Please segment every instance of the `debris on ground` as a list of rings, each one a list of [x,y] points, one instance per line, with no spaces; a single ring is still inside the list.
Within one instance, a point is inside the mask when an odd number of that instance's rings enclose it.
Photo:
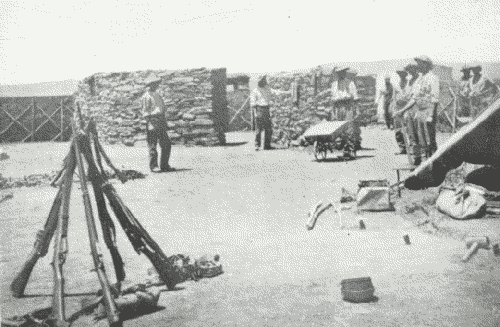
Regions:
[[[327,204],[323,206],[321,201],[317,203],[315,207],[313,207],[309,213],[308,220],[306,224],[307,231],[308,230],[312,230],[316,224],[317,220],[321,214],[333,206],[332,202]]]
[[[0,192],[0,203],[1,203],[8,200],[13,198],[13,193],[11,192]]]
[[[9,159],[11,157],[2,149],[0,149],[0,161]]]
[[[345,203],[352,202],[356,201],[356,194],[347,190],[346,188],[342,187],[341,191],[342,193],[340,201],[340,203]]]
[[[176,274],[175,279],[180,283],[191,280],[197,281],[203,278],[211,278],[223,274],[223,268],[220,262],[220,255],[216,254],[211,258],[209,259],[208,255],[204,255],[197,259],[193,259],[186,255],[180,254],[169,256],[168,259],[173,266],[175,270],[169,274]],[[147,283],[149,285],[158,285],[162,283],[159,274],[153,266],[147,269],[148,278]]]
[[[363,211],[393,211],[394,209],[390,200],[391,194],[390,183],[386,180],[363,180],[359,182],[359,190],[357,196],[357,206],[358,210]]]
[[[0,189],[6,189],[24,187],[32,187],[49,184],[57,175],[59,173],[54,171],[52,173],[38,174],[34,174],[17,178],[9,177],[5,177],[0,174]],[[127,180],[143,179],[147,176],[139,171],[133,170],[121,170],[121,173],[126,176]],[[107,177],[111,179],[119,179],[119,176],[114,172],[110,171],[106,171]]]

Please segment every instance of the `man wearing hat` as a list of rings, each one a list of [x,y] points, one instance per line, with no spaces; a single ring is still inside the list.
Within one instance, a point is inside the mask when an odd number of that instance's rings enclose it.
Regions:
[[[439,102],[440,90],[439,77],[432,72],[433,66],[432,60],[426,56],[420,56],[415,58],[418,70],[421,75],[420,79],[413,92],[412,97],[406,106],[401,110],[396,112],[396,116],[402,115],[408,110],[414,106],[416,107],[415,119],[418,138],[418,143],[412,145],[415,164],[419,164],[422,159],[428,159],[437,149],[436,132],[437,109]]]
[[[400,110],[407,104],[408,100],[408,94],[409,90],[408,83],[408,72],[404,70],[399,70],[395,72],[398,74],[400,80],[399,85],[399,89],[396,90],[395,94],[395,98],[396,110]],[[408,113],[404,113],[403,117],[398,117],[400,116],[394,118],[394,125],[395,135],[396,141],[400,150],[398,154],[407,154],[405,139],[403,133],[403,128],[405,127],[408,115]]]
[[[491,80],[482,73],[482,66],[478,65],[479,66],[471,67],[471,69],[473,76],[470,81],[470,94],[472,106],[472,113],[471,115],[474,119],[478,116],[492,103],[497,99],[499,95],[498,86],[494,84]]]
[[[268,150],[271,149],[272,132],[272,124],[270,112],[270,107],[273,95],[274,94],[292,94],[293,90],[287,91],[276,90],[269,87],[267,81],[267,75],[264,75],[259,78],[258,85],[250,94],[250,105],[252,109],[255,125],[256,132],[255,143],[255,150],[257,151],[260,149],[261,145],[262,132],[264,132],[264,150]]]
[[[167,132],[167,122],[164,103],[160,95],[157,91],[161,83],[161,79],[157,78],[150,78],[146,80],[147,90],[141,99],[143,116],[147,124],[147,140],[149,152],[149,164],[151,172],[156,172],[160,171],[164,172],[176,170],[174,168],[170,167],[169,162],[171,151],[171,142]],[[160,165],[158,170],[158,154],[157,147],[158,142],[161,150]]]

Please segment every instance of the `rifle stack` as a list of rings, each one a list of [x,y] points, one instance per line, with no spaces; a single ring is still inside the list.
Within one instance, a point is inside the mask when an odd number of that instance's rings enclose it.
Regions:
[[[109,180],[102,166],[102,157],[115,172],[123,183],[127,182],[125,176],[114,167],[99,142],[95,123],[91,119],[85,127],[78,104],[74,119],[73,134],[69,152],[64,161],[63,168],[50,185],[60,187],[43,229],[37,233],[34,248],[20,271],[12,282],[10,287],[14,297],[22,297],[31,273],[39,258],[43,257],[47,254],[50,243],[55,233],[53,264],[54,285],[52,311],[50,316],[51,326],[69,326],[74,315],[67,320],[65,313],[63,266],[68,254],[68,243],[67,239],[70,202],[74,172],[78,170],[94,267],[101,286],[101,296],[95,305],[102,304],[105,309],[110,326],[121,326],[122,322],[116,301],[121,292],[121,285],[125,278],[124,265],[117,246],[115,224],[108,209],[107,201],[114,216],[126,234],[130,242],[138,254],[145,254],[151,262],[168,289],[173,289],[180,280],[174,272],[174,267],[162,250],[143,227],[122,200]],[[111,255],[117,283],[111,286],[106,272],[99,242],[92,203],[87,186],[88,181],[92,186],[104,241]]]

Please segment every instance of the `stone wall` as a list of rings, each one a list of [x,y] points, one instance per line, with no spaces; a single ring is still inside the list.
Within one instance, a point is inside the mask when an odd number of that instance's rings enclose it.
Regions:
[[[81,103],[83,116],[91,116],[95,119],[100,137],[107,143],[123,142],[127,145],[133,145],[135,141],[146,139],[146,121],[142,118],[140,100],[145,91],[145,80],[152,77],[157,77],[163,79],[158,91],[165,102],[169,129],[168,134],[174,144],[213,146],[219,144],[225,144],[225,134],[228,124],[228,118],[226,94],[226,68],[211,70],[204,68],[179,71],[143,71],[95,74],[80,82],[75,98]]]
[[[329,94],[320,95],[315,102],[315,94],[331,87],[332,77],[328,75],[319,75],[312,71],[310,72],[298,74],[289,74],[285,73],[269,76],[268,79],[269,83],[272,88],[286,91],[291,90],[293,80],[295,76],[299,76],[299,83],[301,86],[300,100],[298,108],[292,105],[291,95],[283,94],[276,96],[271,112],[273,123],[273,142],[279,143],[287,145],[296,140],[311,126],[326,118],[331,107]],[[363,115],[362,123],[366,125],[376,119],[375,94],[376,79],[372,76],[356,76],[355,81],[358,90],[358,94],[361,99],[358,106],[358,114]]]

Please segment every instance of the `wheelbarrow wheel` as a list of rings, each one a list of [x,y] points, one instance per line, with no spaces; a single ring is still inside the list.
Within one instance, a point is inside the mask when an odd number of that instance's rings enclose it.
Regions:
[[[314,143],[314,154],[316,161],[318,161],[326,159],[327,154],[327,150],[325,146],[317,140]]]

